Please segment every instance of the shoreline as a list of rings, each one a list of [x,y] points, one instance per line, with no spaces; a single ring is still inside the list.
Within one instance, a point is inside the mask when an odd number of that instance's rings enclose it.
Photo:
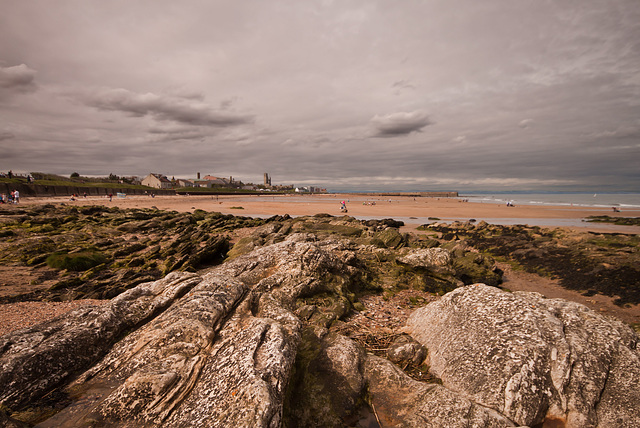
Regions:
[[[90,205],[100,205],[124,208],[154,208],[184,212],[198,209],[240,216],[261,218],[287,214],[293,217],[324,213],[336,216],[348,215],[361,220],[391,218],[402,221],[408,226],[414,228],[420,225],[436,221],[448,222],[473,220],[502,225],[524,224],[549,228],[560,227],[602,233],[623,233],[640,234],[640,226],[625,226],[606,223],[595,223],[583,221],[586,217],[604,215],[615,217],[640,217],[640,209],[628,209],[612,213],[610,208],[554,205],[520,205],[511,207],[490,202],[465,202],[464,198],[449,198],[398,196],[379,196],[367,194],[322,194],[302,195],[182,195],[160,196],[128,195],[124,198],[97,196],[80,197],[73,201],[68,197],[36,197],[22,198],[20,203],[27,205],[53,203],[75,206]],[[339,209],[344,199],[349,212],[345,213]]]

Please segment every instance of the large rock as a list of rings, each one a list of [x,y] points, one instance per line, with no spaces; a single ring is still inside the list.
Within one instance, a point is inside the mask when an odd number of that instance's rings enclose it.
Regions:
[[[0,337],[0,403],[9,407],[20,407],[43,396],[62,384],[71,377],[95,363],[108,352],[116,340],[128,330],[133,329],[169,307],[178,298],[202,280],[193,274],[174,273],[161,280],[151,283],[143,284],[116,297],[107,305],[80,309],[64,315],[45,323]]]
[[[456,289],[439,300],[415,311],[408,320],[406,331],[428,348],[431,371],[442,379],[443,386],[466,396],[477,403],[502,413],[517,424],[533,425],[553,420],[571,427],[640,427],[640,353],[637,347],[639,339],[632,329],[618,321],[604,317],[582,305],[558,299],[546,299],[538,293],[510,293],[481,284]]]
[[[450,390],[440,385],[415,381],[409,377],[394,364],[385,359],[369,355],[365,364],[365,375],[369,388],[371,406],[382,426],[421,427],[431,428],[462,427],[480,428],[507,427],[515,426],[511,421],[492,409],[473,402],[461,394]]]
[[[299,296],[324,291],[340,292],[341,282],[332,282],[337,276],[350,274],[339,258],[305,235],[292,235],[287,240],[252,252],[213,269],[201,276],[193,274],[172,274],[163,280],[139,286],[121,295],[104,307],[67,314],[52,322],[4,337],[0,347],[2,403],[9,408],[17,409],[56,389],[87,368],[65,391],[74,398],[71,404],[52,418],[44,422],[43,426],[191,426],[232,426],[277,427],[281,425],[283,402],[300,340],[301,323],[292,311]]]

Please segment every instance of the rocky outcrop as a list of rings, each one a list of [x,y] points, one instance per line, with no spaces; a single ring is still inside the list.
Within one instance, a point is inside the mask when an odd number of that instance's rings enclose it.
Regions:
[[[137,285],[98,307],[70,312],[52,321],[0,337],[0,426],[25,426],[23,421],[45,427],[249,426],[254,427],[342,427],[346,426],[487,427],[533,426],[551,421],[568,426],[638,426],[640,370],[637,335],[623,324],[605,318],[583,306],[530,293],[508,293],[486,285],[463,286],[462,275],[472,270],[489,279],[496,277],[491,260],[459,240],[438,248],[432,241],[419,242],[390,229],[384,222],[363,224],[348,217],[318,216],[269,222],[238,242],[225,262],[197,273],[174,272],[162,279]],[[353,312],[359,308],[360,328],[372,332],[365,324],[393,318],[392,313],[373,313],[363,305],[366,294],[379,293],[387,297],[396,290],[426,293],[433,281],[440,281],[443,290],[462,286],[414,312],[403,331],[381,327],[387,342],[354,333]],[[160,219],[139,218],[121,224],[142,231]],[[170,217],[173,227],[193,225],[188,217]],[[202,234],[198,242],[217,242],[201,228],[189,232]],[[186,239],[177,243],[190,258],[195,254]],[[123,253],[139,251],[135,243],[119,247]],[[199,226],[218,220],[212,216],[200,215]],[[402,239],[381,240],[380,232]],[[462,258],[474,266],[464,268]],[[207,243],[197,249],[206,253]]]
[[[473,285],[455,290],[440,300],[415,311],[408,320],[406,331],[429,350],[428,359],[431,369],[441,379],[445,387],[501,413],[518,424],[531,426],[552,420],[573,427],[605,427],[640,426],[640,353],[638,349],[638,336],[627,326],[615,320],[606,318],[579,304],[558,299],[545,299],[540,294],[520,292],[510,293],[484,285]]]
[[[173,273],[164,280],[142,285],[124,293],[104,307],[66,315],[42,326],[5,336],[0,346],[1,381],[7,387],[2,392],[2,404],[15,409],[33,402],[64,384],[83,369],[91,367],[65,388],[66,393],[81,397],[46,423],[50,426],[75,426],[87,423],[114,426],[138,426],[161,423],[165,426],[280,426],[284,397],[300,340],[301,321],[292,313],[297,297],[330,290],[341,292],[326,278],[334,273],[349,273],[340,260],[304,235],[292,235],[288,240],[252,252],[202,276],[186,273]],[[134,326],[140,326],[118,341],[115,339]]]
[[[113,299],[109,305],[80,309],[45,323],[0,337],[0,384],[4,386],[0,391],[0,401],[3,405],[14,408],[18,408],[39,399],[67,381],[75,374],[95,363],[110,350],[111,346],[126,332],[137,327],[154,316],[170,307],[173,302],[202,279],[192,274],[170,274],[165,279],[139,286]]]

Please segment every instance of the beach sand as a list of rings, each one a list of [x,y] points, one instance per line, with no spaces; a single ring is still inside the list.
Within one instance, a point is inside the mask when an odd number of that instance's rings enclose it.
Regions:
[[[20,204],[63,203],[69,205],[100,205],[124,208],[153,208],[183,212],[198,209],[251,217],[266,217],[277,215],[299,216],[326,213],[336,216],[345,215],[340,209],[341,201],[345,201],[348,211],[347,215],[362,219],[375,219],[392,218],[406,222],[402,232],[424,233],[416,230],[419,225],[430,222],[429,218],[438,218],[444,221],[476,219],[498,224],[535,224],[551,227],[562,226],[581,231],[640,234],[640,226],[619,226],[608,224],[583,222],[587,216],[604,215],[627,217],[640,217],[640,210],[627,210],[614,214],[611,209],[564,206],[521,206],[511,207],[489,203],[464,202],[461,198],[442,198],[395,196],[374,196],[362,194],[330,194],[325,195],[270,195],[248,196],[244,195],[204,196],[127,196],[123,198],[89,197],[70,202],[69,197],[37,198],[23,198]],[[628,305],[622,308],[613,304],[613,299],[600,295],[588,297],[578,292],[562,288],[557,281],[521,271],[512,271],[506,264],[500,267],[505,270],[504,287],[514,291],[536,291],[550,298],[561,298],[581,303],[604,314],[612,315],[630,324],[640,323],[640,305]]]

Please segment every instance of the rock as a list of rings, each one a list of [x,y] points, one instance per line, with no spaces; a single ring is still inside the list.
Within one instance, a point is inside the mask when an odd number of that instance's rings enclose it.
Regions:
[[[0,427],[5,428],[26,428],[30,427],[30,425],[26,423],[10,418],[1,408],[0,411]]]
[[[504,427],[519,424],[565,424],[569,426],[638,426],[639,390],[638,336],[628,328],[578,305],[529,293],[508,293],[483,285],[464,287],[417,311],[410,318],[405,336],[395,329],[418,300],[396,299],[391,293],[410,288],[442,291],[459,285],[463,261],[479,272],[493,271],[493,261],[470,246],[469,239],[436,247],[407,238],[383,221],[366,226],[354,218],[323,216],[276,220],[264,224],[215,213],[186,213],[96,211],[94,221],[106,222],[109,231],[92,239],[110,254],[125,248],[121,258],[79,275],[67,275],[59,295],[118,296],[102,306],[70,312],[52,321],[0,337],[0,426],[20,426],[20,420],[45,427],[76,426],[148,427],[221,426],[277,427],[282,426],[366,426],[378,417],[383,426]],[[251,224],[263,224],[220,265],[209,265],[225,252],[227,239],[217,232]],[[88,242],[91,221],[83,219],[82,229],[69,229],[64,236],[51,237],[57,246],[65,239]],[[128,236],[115,228],[133,220],[151,229],[142,237]],[[124,290],[142,281],[156,279],[162,269],[193,269],[198,265],[207,266],[197,274],[180,272]],[[399,243],[381,249],[375,237],[387,233]],[[174,228],[170,232],[154,230],[160,223]],[[354,305],[362,312],[352,318]],[[385,296],[366,296],[373,291]]]
[[[290,426],[301,426],[343,427],[347,425],[346,420],[355,413],[360,404],[361,397],[365,386],[364,378],[362,373],[365,355],[364,351],[351,340],[334,333],[327,334],[327,329],[306,328],[296,361],[295,376],[292,380],[287,407]]]
[[[424,360],[427,354],[426,348],[409,336],[404,334],[397,337],[391,344],[387,350],[387,356],[389,360],[401,366],[404,366],[408,364],[420,365]]]
[[[7,407],[20,407],[41,397],[62,384],[71,377],[95,363],[108,352],[114,342],[127,330],[133,328],[168,307],[174,300],[202,280],[191,274],[172,274],[162,280],[141,285],[122,294],[106,305],[80,309],[56,318],[48,322],[0,337],[0,384],[4,386],[0,391],[0,402]]]
[[[404,244],[405,240],[402,234],[395,228],[388,227],[382,231],[374,234],[374,240],[381,243],[381,246],[388,248],[398,248]]]
[[[398,261],[413,267],[419,267],[437,270],[448,270],[446,269],[439,269],[447,267],[451,264],[452,260],[450,252],[443,248],[439,248],[429,248],[412,250],[404,256],[398,259]]]
[[[390,361],[369,354],[365,362],[365,378],[368,384],[372,407],[383,426],[422,427],[444,428],[471,427],[483,428],[490,427],[511,427],[515,426],[512,422],[492,409],[473,402],[460,394],[452,391],[440,385],[415,381],[409,377]]]
[[[569,426],[583,427],[594,426],[604,427],[640,426],[640,353],[638,349],[638,336],[627,326],[618,321],[606,318],[582,305],[558,299],[546,299],[536,293],[510,293],[481,284],[456,289],[439,300],[415,311],[408,320],[406,331],[429,349],[428,361],[432,372],[442,379],[443,386],[463,394],[475,402],[499,412],[520,425],[534,425],[556,420]]]
[[[502,274],[495,266],[493,260],[478,253],[469,251],[464,253],[464,255],[455,258],[453,262],[453,266],[456,272],[456,277],[460,279],[465,285],[481,282],[489,285],[496,286],[502,283]]]
[[[163,280],[141,285],[120,295],[108,305],[95,309],[66,314],[54,322],[3,337],[0,346],[0,381],[7,386],[0,397],[3,405],[17,409],[65,384],[70,378],[86,369],[65,391],[76,399],[62,411],[46,422],[46,426],[74,426],[92,424],[115,426],[224,426],[281,427],[284,396],[292,371],[300,339],[301,322],[290,310],[299,296],[330,291],[345,292],[330,280],[337,274],[350,272],[340,259],[300,235],[294,235],[289,240],[256,250],[222,265],[201,276],[173,273]],[[349,364],[331,341],[325,348],[332,365]],[[360,383],[351,396],[352,408],[364,383]],[[131,333],[123,337],[123,332],[130,329]]]

